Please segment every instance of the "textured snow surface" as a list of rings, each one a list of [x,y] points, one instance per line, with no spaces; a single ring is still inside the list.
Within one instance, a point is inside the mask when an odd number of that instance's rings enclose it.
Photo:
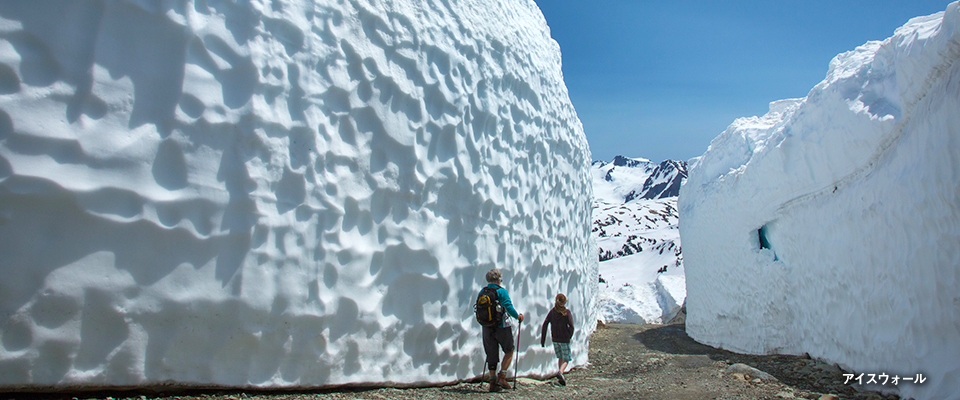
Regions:
[[[669,320],[683,303],[685,295],[684,275],[678,226],[677,197],[624,200],[632,194],[639,193],[659,183],[670,182],[662,187],[679,186],[686,176],[686,164],[668,159],[659,165],[644,159],[634,159],[617,156],[611,164],[595,160],[592,166],[594,192],[593,229],[600,251],[600,319],[607,322],[659,323]],[[657,197],[663,193],[663,189],[654,191]]]
[[[557,291],[566,293],[575,318],[574,365],[587,362],[586,340],[597,320],[598,265],[591,225],[590,152],[562,80],[559,49],[534,1],[215,1],[0,1],[0,276],[0,388],[147,385],[297,387],[376,382],[407,384],[456,381],[484,371],[479,327],[471,309],[487,269],[499,267],[516,306],[529,317],[521,332],[520,374],[546,374],[556,369],[552,349],[531,346]]]
[[[885,42],[871,42],[834,58],[826,78],[804,98],[774,102],[765,117],[738,119],[714,141],[692,169],[678,200],[687,280],[687,332],[698,341],[748,353],[806,353],[863,373],[928,377],[923,385],[901,381],[897,387],[902,396],[918,398],[958,398],[960,383],[960,134],[960,11],[954,2],[943,13],[912,19]]]

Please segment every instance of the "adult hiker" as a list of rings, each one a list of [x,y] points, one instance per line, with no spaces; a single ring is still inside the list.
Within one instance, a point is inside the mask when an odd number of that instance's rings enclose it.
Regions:
[[[574,330],[573,320],[571,313],[565,306],[567,300],[564,294],[558,293],[555,299],[555,306],[550,310],[543,323],[541,331],[541,347],[545,347],[545,341],[548,324],[551,328],[551,337],[554,347],[555,354],[558,359],[558,363],[559,371],[557,376],[558,382],[565,387],[566,383],[563,373],[568,363],[572,358],[570,347],[570,343]]]
[[[524,319],[523,315],[517,312],[513,305],[507,290],[501,287],[502,279],[502,272],[495,267],[486,273],[487,286],[481,290],[478,299],[478,320],[483,324],[482,331],[482,341],[489,371],[490,383],[489,391],[494,392],[511,388],[507,381],[506,377],[514,352],[513,333],[508,316],[515,318],[521,323]],[[496,373],[500,348],[504,353],[499,373]],[[482,304],[492,304],[489,311]],[[493,319],[490,324],[485,323],[484,319]]]

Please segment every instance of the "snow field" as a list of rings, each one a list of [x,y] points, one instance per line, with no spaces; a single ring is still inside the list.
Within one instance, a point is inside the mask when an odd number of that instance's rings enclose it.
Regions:
[[[518,309],[529,317],[521,332],[522,343],[532,344],[557,291],[566,292],[577,326],[573,366],[587,362],[586,339],[597,321],[597,247],[591,236],[590,152],[562,79],[559,50],[533,1],[456,1],[439,4],[401,1],[288,1],[236,3],[207,0],[166,3],[131,1],[104,2],[0,2],[0,274],[0,389],[172,386],[197,387],[312,387],[354,383],[425,384],[472,378],[484,369],[479,325],[473,320],[472,304],[488,269],[499,266]],[[519,355],[520,374],[552,374],[553,352],[530,346]]]
[[[600,319],[606,322],[649,323],[665,323],[678,311],[685,298],[685,285],[677,217],[676,196],[662,199],[648,200],[639,199],[624,203],[609,203],[600,199],[594,201],[594,231],[600,251],[599,275],[602,280],[600,284]],[[594,185],[601,188],[606,185],[595,178]]]
[[[826,78],[804,98],[774,102],[767,116],[739,119],[715,140],[693,168],[679,198],[680,226],[687,277],[687,332],[698,341],[738,352],[808,354],[859,372],[906,376],[922,373],[928,380],[922,384],[901,383],[895,388],[903,398],[956,398],[960,380],[960,312],[956,288],[960,286],[960,191],[960,163],[957,158],[960,110],[960,10],[954,2],[943,13],[912,19],[883,42],[871,42],[834,58]]]

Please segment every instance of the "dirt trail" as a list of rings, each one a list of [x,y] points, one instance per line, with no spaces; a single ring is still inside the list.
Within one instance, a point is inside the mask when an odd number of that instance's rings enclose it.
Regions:
[[[818,399],[825,395],[834,395],[842,399],[894,399],[898,397],[859,392],[844,384],[843,371],[834,366],[803,357],[778,355],[766,356],[741,355],[700,344],[687,337],[683,323],[667,325],[608,324],[599,326],[590,341],[590,364],[566,373],[568,386],[560,386],[554,378],[542,381],[521,378],[519,388],[498,393],[487,393],[487,384],[465,383],[443,387],[405,389],[389,388],[312,392],[184,392],[164,394],[118,393],[77,393],[39,396],[49,399],[59,398],[140,399],[194,399],[217,400],[266,399],[524,399],[534,400],[555,399],[663,399],[667,400],[734,399],[786,399],[795,398]],[[38,398],[34,395],[0,393],[0,398]],[[743,364],[763,372],[746,368],[735,371],[727,371],[734,364]]]

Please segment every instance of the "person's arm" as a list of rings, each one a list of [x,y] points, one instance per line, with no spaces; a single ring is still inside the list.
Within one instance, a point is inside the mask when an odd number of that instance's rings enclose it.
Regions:
[[[501,304],[508,313],[508,314],[517,319],[520,318],[519,314],[513,305],[508,293],[505,289],[501,288],[497,290],[498,296]]]
[[[569,332],[571,333],[571,337],[575,330],[574,323],[573,325],[572,312],[569,310],[567,310],[566,321],[569,328]]]
[[[550,323],[550,319],[553,312],[552,309],[548,314],[543,323],[541,331],[541,347],[545,347],[545,339],[548,327]]]

